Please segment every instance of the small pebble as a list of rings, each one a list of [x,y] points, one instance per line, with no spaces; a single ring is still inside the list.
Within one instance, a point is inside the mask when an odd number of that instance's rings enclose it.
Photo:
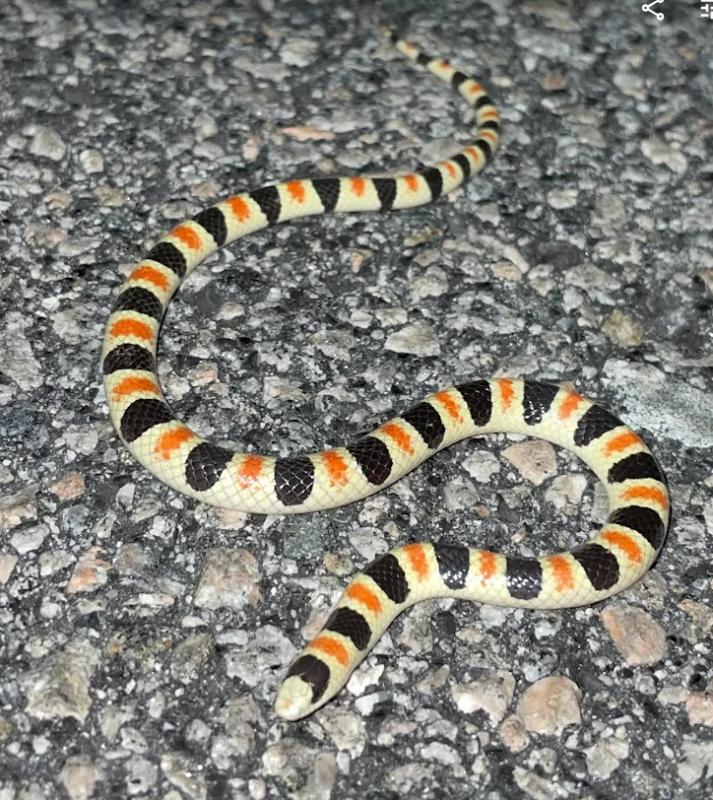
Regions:
[[[17,563],[18,557],[11,553],[0,553],[0,584],[4,585],[8,582]]]
[[[602,325],[602,329],[609,339],[615,344],[622,347],[634,347],[639,345],[643,339],[643,330],[640,324],[630,315],[618,309],[611,312]]]
[[[580,474],[557,475],[552,481],[545,492],[545,499],[554,505],[558,510],[570,512],[577,508],[581,502],[583,494],[587,487],[587,476]]]
[[[259,587],[260,574],[257,561],[251,553],[244,549],[217,548],[208,551],[194,597],[194,602],[198,607],[213,609],[227,607],[238,610],[248,605],[257,606],[261,598]]]
[[[10,539],[10,544],[21,556],[39,549],[49,533],[49,529],[45,524],[41,524],[28,528],[24,528],[14,533]]]
[[[678,175],[683,174],[686,170],[688,166],[688,159],[679,151],[672,148],[670,144],[658,138],[650,138],[642,142],[641,147],[642,153],[655,165],[662,165]]]
[[[30,144],[30,152],[35,156],[47,158],[54,161],[60,161],[64,158],[66,151],[66,145],[61,136],[55,131],[49,128],[44,127],[40,127],[33,137]]]
[[[503,451],[503,455],[518,471],[524,478],[536,486],[540,485],[546,480],[556,474],[557,465],[554,447],[548,442],[538,439],[526,441],[512,445]]]
[[[498,674],[491,673],[486,674],[469,684],[456,684],[452,690],[452,697],[459,710],[465,714],[471,714],[479,710],[485,711],[493,725],[499,724],[504,718],[514,693],[515,685],[515,678],[509,673]]]
[[[307,785],[307,796],[312,800],[330,800],[333,796],[333,790],[339,773],[337,760],[332,753],[321,752],[315,757],[313,767]],[[251,796],[255,797],[254,793]]]
[[[81,152],[79,156],[80,163],[85,173],[90,174],[100,173],[104,171],[104,160],[100,151],[95,149],[86,149]]]
[[[75,499],[83,495],[86,487],[83,476],[80,473],[75,472],[66,474],[66,475],[49,485],[48,489],[61,500],[66,501]]]
[[[33,347],[20,326],[13,326],[12,328],[0,332],[0,371],[16,384],[22,391],[29,391],[41,387],[43,383],[43,376],[45,371],[35,355]]]
[[[576,189],[560,189],[558,190],[551,190],[547,195],[547,199],[548,203],[552,208],[561,210],[571,208],[577,205],[579,193]]]
[[[184,754],[177,752],[168,752],[161,756],[161,770],[169,782],[178,789],[190,800],[207,800],[207,784],[200,764],[191,760]]]
[[[575,683],[563,676],[549,676],[541,679],[526,689],[517,705],[517,712],[528,732],[545,734],[558,735],[569,725],[579,725],[581,721],[580,704],[581,692]]]
[[[20,679],[27,698],[26,713],[39,719],[46,720],[72,717],[82,723],[88,715],[92,702],[89,692],[93,674],[99,662],[99,651],[84,639],[78,639],[71,642],[62,649],[47,656],[41,664],[25,673]]]
[[[96,785],[100,777],[100,773],[87,755],[78,755],[69,757],[63,766],[60,778],[64,788],[71,800],[89,800],[93,796]]]
[[[704,774],[710,775],[713,768],[713,741],[683,741],[681,748],[682,757],[677,766],[677,774],[685,784],[690,786],[698,782]]]
[[[106,584],[108,579],[108,573],[111,568],[111,564],[103,558],[103,551],[98,547],[92,547],[80,556],[75,565],[74,569],[66,587],[66,593],[70,595],[85,592],[94,592]]]
[[[664,658],[667,652],[666,635],[664,630],[652,616],[641,609],[616,601],[609,605],[601,612],[600,617],[615,646],[629,666],[656,664]]]
[[[0,530],[8,531],[18,526],[23,522],[36,520],[38,511],[36,498],[37,487],[29,486],[0,500]]]
[[[361,716],[350,710],[344,710],[331,706],[324,709],[320,719],[321,724],[327,734],[331,738],[338,750],[346,750],[352,758],[356,758],[363,752],[366,745],[366,722]]]
[[[709,727],[713,727],[713,694],[708,694],[696,692],[692,692],[686,700],[685,705],[689,721],[691,725],[704,725]]]
[[[384,348],[395,352],[415,355],[423,357],[440,355],[440,346],[436,332],[427,322],[417,322],[406,326],[386,337]]]
[[[589,773],[595,780],[606,780],[626,760],[629,754],[629,743],[616,738],[611,737],[601,739],[594,745],[586,751],[586,762]]]
[[[500,738],[508,749],[514,753],[518,753],[527,748],[529,744],[530,740],[525,724],[522,719],[516,714],[512,714],[504,719],[500,725],[498,730]]]
[[[318,46],[317,42],[311,39],[301,38],[295,37],[287,41],[280,50],[280,58],[283,63],[293,66],[304,67],[310,64],[317,57],[318,51]]]

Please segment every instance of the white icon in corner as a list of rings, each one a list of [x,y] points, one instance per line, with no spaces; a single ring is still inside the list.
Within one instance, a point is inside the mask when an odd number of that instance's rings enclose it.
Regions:
[[[661,12],[652,11],[652,7],[658,4],[663,2],[663,0],[651,0],[651,2],[643,4],[641,7],[642,11],[650,13],[656,17],[658,21],[662,21],[664,18],[664,14]]]

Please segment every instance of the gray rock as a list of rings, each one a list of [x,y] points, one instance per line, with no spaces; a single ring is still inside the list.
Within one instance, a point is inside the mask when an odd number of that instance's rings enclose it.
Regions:
[[[364,718],[352,711],[329,707],[321,717],[322,726],[334,743],[338,750],[343,750],[348,752],[352,758],[358,757],[363,751],[366,745],[366,724]]]
[[[0,743],[5,743],[10,737],[13,731],[13,727],[10,721],[4,718],[5,717],[0,717]]]
[[[45,524],[40,524],[29,528],[24,528],[14,533],[10,539],[10,543],[17,552],[22,555],[38,550],[49,533],[49,529]]]
[[[6,375],[18,385],[21,390],[28,391],[42,386],[44,370],[35,356],[31,344],[20,327],[14,327],[0,332],[0,371]]]
[[[257,560],[249,551],[242,549],[217,548],[208,551],[194,597],[194,602],[198,607],[213,609],[228,607],[238,610],[248,605],[256,606],[260,602],[259,580],[260,576]]]
[[[427,322],[414,322],[389,335],[385,341],[385,348],[394,352],[410,354],[426,357],[440,355],[440,345],[435,331]]]
[[[61,136],[55,131],[50,128],[44,127],[40,127],[34,135],[30,143],[30,153],[36,156],[47,158],[53,161],[60,161],[64,158],[67,147]]]
[[[599,739],[587,752],[587,768],[594,779],[599,780],[608,778],[626,759],[629,754],[629,745],[627,741],[612,737]]]
[[[513,698],[515,683],[514,677],[510,673],[484,674],[471,683],[465,684],[456,684],[452,690],[452,697],[459,710],[465,714],[471,714],[477,711],[481,710],[486,712],[492,724],[497,724],[502,721]]]
[[[161,756],[161,769],[168,781],[191,800],[207,800],[207,786],[205,778],[201,773],[201,767],[199,763],[195,763],[179,752],[168,752]]]
[[[318,46],[316,42],[310,39],[297,37],[289,39],[280,50],[280,58],[282,62],[289,65],[303,67],[313,62],[318,51]]]
[[[677,766],[677,773],[686,786],[697,784],[704,775],[709,775],[713,765],[713,741],[687,741],[682,744],[682,757]]]
[[[306,788],[306,795],[315,800],[330,800],[338,775],[338,765],[336,757],[331,753],[321,752],[315,757],[313,767]]]
[[[42,663],[22,676],[21,681],[27,699],[26,712],[39,719],[55,719],[72,716],[80,722],[84,721],[91,707],[92,702],[88,692],[92,677],[99,662],[99,651],[87,641],[82,639],[74,639],[61,650],[47,656]]]
[[[89,800],[93,796],[96,785],[101,776],[100,772],[88,756],[83,755],[69,757],[63,767],[60,776],[61,781],[67,794],[71,800]]]
[[[145,795],[156,785],[158,778],[158,770],[157,766],[147,759],[140,756],[138,756],[130,759],[126,765],[126,788],[128,796]]]
[[[18,557],[11,553],[0,553],[0,585],[6,584],[9,580],[18,561]]]
[[[195,633],[183,640],[173,651],[171,661],[171,672],[173,676],[185,684],[192,683],[201,676],[212,654],[214,649],[212,636],[208,633]]]
[[[36,519],[38,514],[36,497],[38,486],[30,485],[17,492],[6,496],[0,500],[0,531],[6,531],[14,528],[27,521],[32,521]]]
[[[653,432],[658,436],[672,438],[689,447],[700,448],[713,447],[713,416],[710,412],[710,404],[708,395],[695,387],[663,372],[650,364],[642,364],[614,359],[608,359],[604,366],[604,382],[617,397],[622,406],[627,409],[626,421],[636,428],[644,428]]]
[[[229,650],[225,656],[226,674],[230,677],[236,677],[243,681],[249,686],[254,687],[263,681],[266,674],[273,670],[286,667],[295,654],[295,648],[287,637],[278,629],[271,625],[265,625],[252,635],[248,644],[237,650]]]
[[[80,163],[85,173],[92,174],[102,173],[104,170],[104,160],[102,154],[99,150],[93,148],[84,150],[80,153],[79,158]]]

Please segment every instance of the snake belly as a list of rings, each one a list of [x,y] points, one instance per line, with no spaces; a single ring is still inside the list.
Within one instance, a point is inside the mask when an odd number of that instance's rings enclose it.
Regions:
[[[157,374],[156,355],[161,323],[170,300],[186,276],[217,249],[255,231],[293,218],[335,212],[390,211],[428,204],[465,183],[490,161],[499,144],[499,113],[482,85],[442,59],[432,58],[393,34],[392,42],[401,53],[456,89],[474,110],[476,129],[472,142],[447,159],[406,175],[372,178],[361,176],[292,180],[231,196],[171,229],[134,267],[120,290],[107,325],[102,355],[105,392],[112,422],[126,447],[156,478],[181,493],[219,507],[264,514],[290,514],[328,509],[363,499],[398,480],[436,452],[466,438],[487,433],[512,432],[543,438],[578,455],[606,486],[610,504],[606,524],[594,538],[572,550],[536,558],[513,557],[457,545],[413,542],[382,555],[351,581],[319,635],[306,646],[288,670],[274,707],[281,717],[292,720],[308,715],[335,695],[398,613],[421,599],[451,597],[509,606],[559,608],[592,603],[627,588],[647,571],[663,544],[669,521],[669,498],[664,474],[640,437],[605,409],[578,394],[551,384],[505,378],[468,382],[439,391],[350,444],[318,452],[279,457],[237,452],[205,440],[174,415],[162,392]]]

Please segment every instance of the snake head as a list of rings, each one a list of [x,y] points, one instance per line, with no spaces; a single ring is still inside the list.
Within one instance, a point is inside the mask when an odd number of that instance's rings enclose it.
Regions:
[[[316,707],[312,700],[313,693],[311,688],[300,676],[294,675],[287,678],[280,686],[274,706],[275,711],[278,716],[288,721],[295,721],[310,714]]]

